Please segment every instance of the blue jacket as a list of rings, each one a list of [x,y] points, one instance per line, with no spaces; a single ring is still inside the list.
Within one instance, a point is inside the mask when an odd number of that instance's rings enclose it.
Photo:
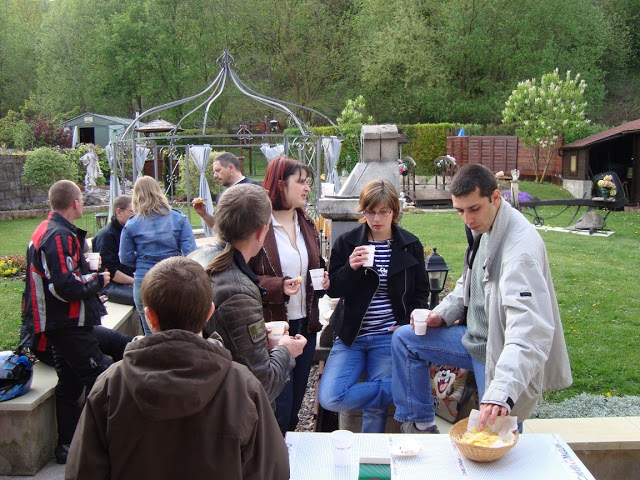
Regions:
[[[155,214],[154,219],[138,214],[128,220],[121,233],[119,253],[120,262],[126,265],[135,266],[134,281],[141,282],[145,274],[156,264],[162,260],[174,256],[187,255],[196,249],[195,239],[190,225],[184,214],[176,210],[172,210],[168,215]]]

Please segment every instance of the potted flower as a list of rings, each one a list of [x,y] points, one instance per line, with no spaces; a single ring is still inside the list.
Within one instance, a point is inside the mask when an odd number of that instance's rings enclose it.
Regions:
[[[597,185],[602,197],[606,200],[610,197],[615,197],[616,193],[616,186],[613,180],[612,175],[606,175],[600,180],[598,180]]]
[[[407,163],[400,160],[398,160],[399,169],[399,173],[403,176],[406,176],[408,173],[408,167]]]

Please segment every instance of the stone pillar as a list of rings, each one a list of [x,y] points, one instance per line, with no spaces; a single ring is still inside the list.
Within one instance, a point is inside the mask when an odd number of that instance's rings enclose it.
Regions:
[[[365,184],[374,179],[385,179],[391,182],[399,193],[400,187],[398,164],[398,131],[396,125],[363,125],[361,135],[361,145],[360,160],[353,170],[336,196],[321,198],[318,203],[318,211],[325,218],[332,220],[331,245],[339,235],[356,227],[361,214],[357,211],[360,191]]]

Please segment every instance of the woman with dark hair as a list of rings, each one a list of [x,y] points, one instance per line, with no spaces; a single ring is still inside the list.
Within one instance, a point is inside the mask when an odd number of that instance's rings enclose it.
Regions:
[[[306,214],[304,209],[313,179],[312,171],[307,165],[284,156],[280,156],[269,162],[262,186],[267,190],[272,206],[271,225],[267,233],[262,250],[250,262],[250,266],[259,277],[261,286],[267,290],[266,296],[262,298],[265,321],[288,321],[290,335],[303,335],[307,341],[303,353],[298,357],[289,382],[276,400],[276,418],[283,433],[295,430],[298,422],[298,415],[306,388],[316,346],[316,333],[322,329],[319,321],[318,300],[321,292],[314,291],[309,273],[311,269],[324,268],[324,261],[320,253],[320,242],[314,223]],[[329,288],[329,276],[325,271],[322,286],[325,290]]]
[[[391,384],[391,340],[393,331],[401,325],[408,324],[414,308],[428,308],[428,282],[425,268],[423,247],[418,238],[398,225],[400,202],[395,188],[388,180],[375,180],[366,184],[361,191],[358,210],[363,213],[361,225],[337,238],[332,249],[329,272],[331,280],[328,296],[341,299],[331,319],[336,337],[319,385],[319,403],[329,411],[362,410],[362,432],[385,432],[388,406],[392,403]],[[373,267],[365,267],[368,259],[367,248],[370,244],[375,247]],[[364,373],[364,382],[358,382]]]
[[[140,317],[145,336],[152,334],[144,315],[144,309],[141,296],[141,285],[145,274],[157,263],[166,258],[174,256],[187,255],[197,248],[191,226],[187,218],[180,211],[172,209],[158,182],[151,176],[142,176],[135,182],[132,198],[132,204],[134,216],[129,219],[122,230],[120,239],[119,256],[121,264],[135,267],[133,292],[135,305]]]

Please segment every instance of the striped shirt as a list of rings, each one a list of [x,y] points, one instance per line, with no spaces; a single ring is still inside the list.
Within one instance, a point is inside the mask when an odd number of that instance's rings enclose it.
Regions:
[[[363,321],[358,336],[360,337],[378,334],[388,334],[390,328],[396,325],[388,290],[387,278],[387,274],[390,262],[391,252],[391,240],[371,241],[368,243],[375,246],[374,268],[377,272],[379,277],[379,286],[363,318]]]

